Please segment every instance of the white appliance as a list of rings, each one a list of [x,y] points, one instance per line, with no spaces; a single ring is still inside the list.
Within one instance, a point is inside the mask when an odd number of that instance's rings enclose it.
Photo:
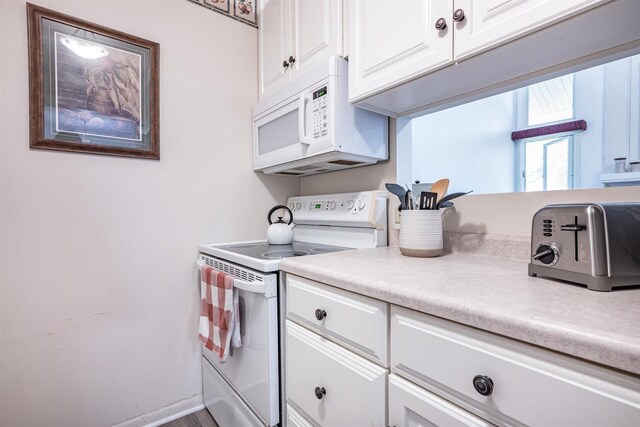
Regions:
[[[253,112],[254,169],[265,173],[298,176],[308,175],[376,163],[389,158],[388,141],[388,117],[352,106],[348,101],[347,61],[335,55],[298,78],[285,87],[254,105]]]
[[[313,255],[359,248],[369,248],[387,245],[387,207],[386,192],[372,191],[355,193],[313,196],[291,197],[286,204],[292,210],[296,225],[293,245],[268,245],[265,240],[201,245],[198,264],[207,264],[236,277],[235,288],[239,291],[241,334],[244,347],[233,351],[225,363],[220,363],[216,355],[203,347],[203,385],[204,403],[220,427],[253,426],[275,426],[282,423],[285,405],[282,399],[284,388],[284,360],[280,356],[284,351],[283,335],[286,294],[284,275],[279,272],[280,259],[288,257]]]

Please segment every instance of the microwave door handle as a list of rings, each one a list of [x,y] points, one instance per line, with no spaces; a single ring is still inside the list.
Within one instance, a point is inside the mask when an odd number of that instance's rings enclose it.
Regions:
[[[310,145],[312,142],[312,138],[307,136],[306,135],[306,104],[308,99],[304,94],[300,96],[299,105],[299,112],[298,117],[299,135],[300,143],[306,145]]]

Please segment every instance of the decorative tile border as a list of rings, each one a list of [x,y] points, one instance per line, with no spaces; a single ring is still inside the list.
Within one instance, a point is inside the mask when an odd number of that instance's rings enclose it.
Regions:
[[[256,28],[258,27],[257,22],[257,14],[256,7],[257,0],[186,0],[225,15],[231,18]]]

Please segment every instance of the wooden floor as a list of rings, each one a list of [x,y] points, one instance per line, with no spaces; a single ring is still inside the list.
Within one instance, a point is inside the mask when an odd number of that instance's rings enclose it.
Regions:
[[[218,427],[216,423],[209,413],[205,408],[201,410],[196,412],[162,425],[162,427]]]

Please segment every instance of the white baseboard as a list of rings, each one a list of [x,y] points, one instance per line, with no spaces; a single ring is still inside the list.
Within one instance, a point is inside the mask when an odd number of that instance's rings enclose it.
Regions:
[[[127,420],[114,426],[115,427],[156,427],[205,408],[201,395],[196,395],[191,397],[143,415],[133,418]]]

